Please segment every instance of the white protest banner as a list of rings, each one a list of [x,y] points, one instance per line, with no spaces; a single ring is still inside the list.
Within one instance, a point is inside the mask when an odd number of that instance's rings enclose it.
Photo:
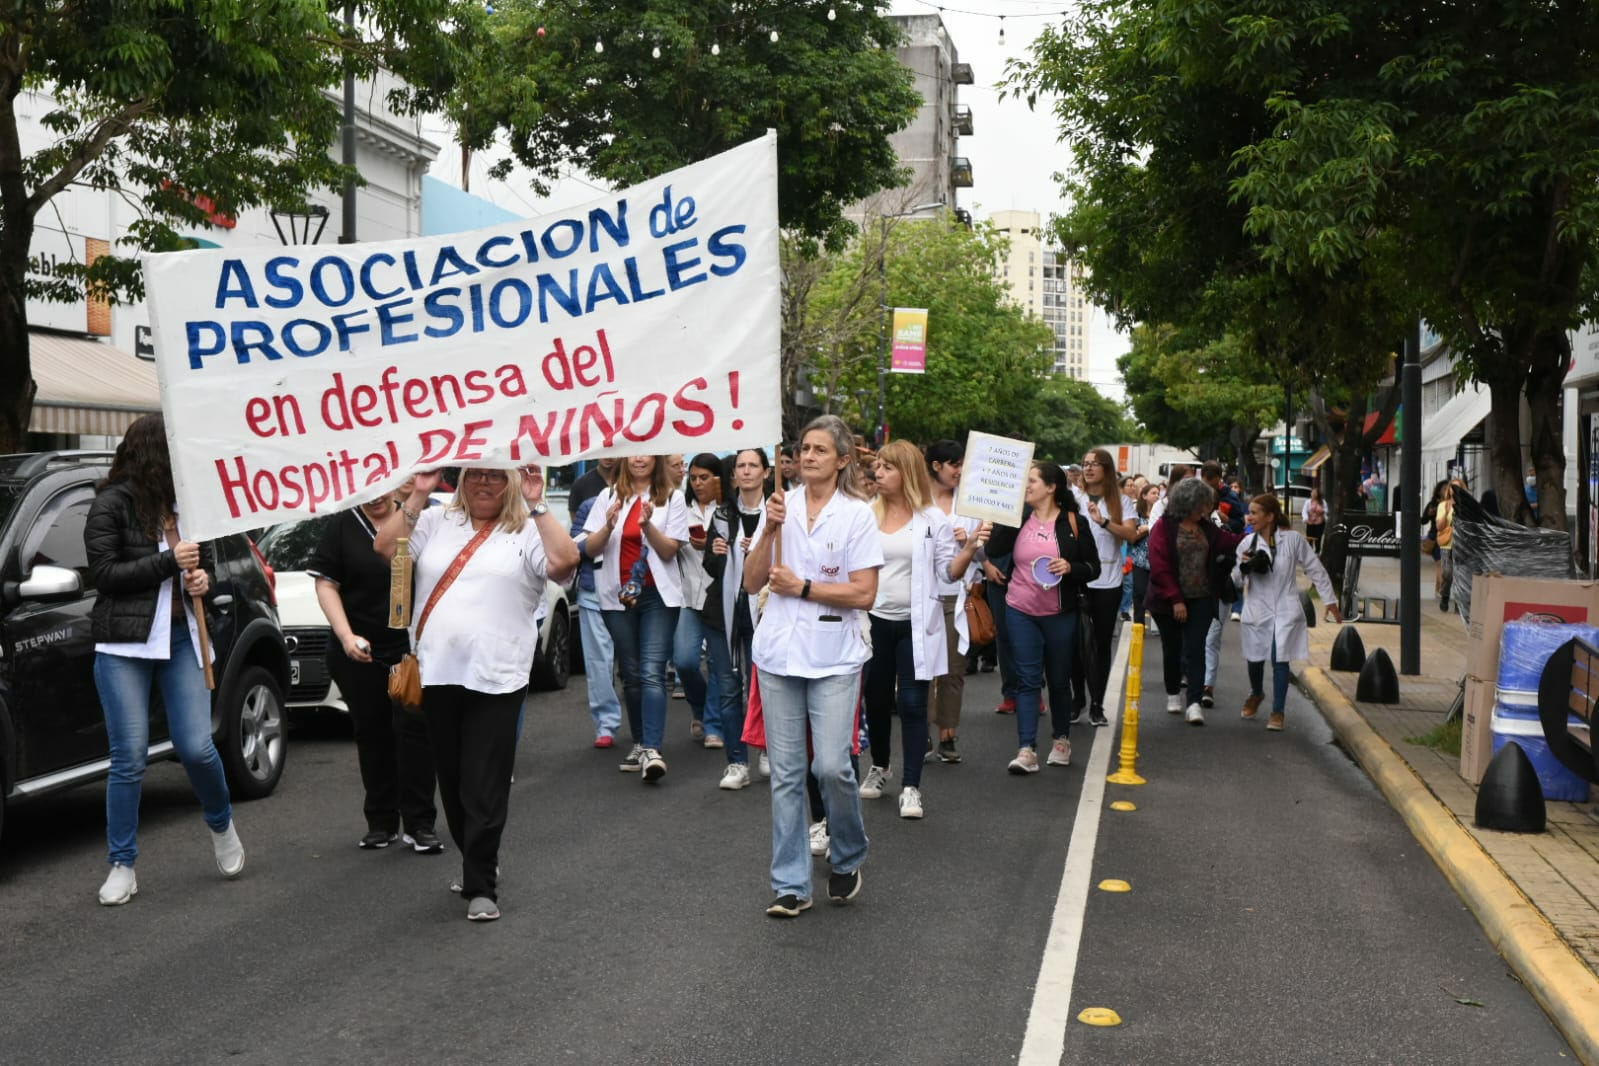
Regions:
[[[560,214],[442,237],[338,246],[168,253],[144,258],[148,303],[177,496],[187,535],[206,538],[351,506],[393,488],[412,470],[454,465],[561,464],[593,456],[726,450],[780,439],[779,292],[776,137],[771,133],[747,145]]]
[[[1024,507],[1023,498],[1035,448],[1033,443],[978,432],[969,431],[955,506],[955,514],[1010,526],[1020,526]]]

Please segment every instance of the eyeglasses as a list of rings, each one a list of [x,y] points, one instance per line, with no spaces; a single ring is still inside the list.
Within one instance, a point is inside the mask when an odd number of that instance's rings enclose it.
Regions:
[[[1091,467],[1099,468],[1105,465],[1095,460],[1086,460],[1081,464],[1084,469]]]
[[[462,480],[467,482],[503,483],[508,479],[504,471],[484,470],[474,470],[465,471]]]

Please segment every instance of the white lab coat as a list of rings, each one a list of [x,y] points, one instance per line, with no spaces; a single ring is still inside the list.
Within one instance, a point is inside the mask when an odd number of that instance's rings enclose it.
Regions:
[[[913,515],[910,528],[915,550],[912,557],[910,609],[914,667],[916,679],[930,681],[948,672],[948,652],[940,584],[951,581],[950,565],[957,551],[950,519],[934,504]]]
[[[1237,563],[1234,576],[1245,590],[1241,616],[1242,648],[1247,661],[1262,662],[1272,659],[1272,644],[1275,636],[1277,654],[1274,661],[1285,662],[1310,658],[1307,625],[1299,595],[1297,573],[1301,568],[1311,580],[1325,605],[1337,601],[1327,572],[1304,536],[1297,532],[1285,529],[1275,533],[1275,551],[1255,534],[1247,535],[1237,548]],[[1259,549],[1272,555],[1273,568],[1265,574],[1243,573],[1241,560],[1245,554],[1255,550],[1258,542]]]

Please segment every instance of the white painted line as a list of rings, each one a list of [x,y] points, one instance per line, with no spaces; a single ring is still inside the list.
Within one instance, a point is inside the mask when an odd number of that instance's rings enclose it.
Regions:
[[[1071,1000],[1110,758],[1120,746],[1114,742],[1124,697],[1123,691],[1132,626],[1124,623],[1116,648],[1106,692],[1118,694],[1112,706],[1106,709],[1109,726],[1096,729],[1061,880],[1018,1061],[1021,1066],[1058,1066],[1063,1055],[1071,1016]]]

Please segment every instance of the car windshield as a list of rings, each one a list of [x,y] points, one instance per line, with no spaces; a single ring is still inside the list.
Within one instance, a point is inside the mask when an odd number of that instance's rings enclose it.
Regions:
[[[16,489],[0,485],[0,531],[3,531],[8,523],[17,504],[21,498],[21,494]]]
[[[259,550],[274,570],[283,572],[302,571],[307,569],[311,557],[320,541],[324,527],[335,516],[327,515],[292,523],[286,523],[274,526],[263,535],[258,545]]]

